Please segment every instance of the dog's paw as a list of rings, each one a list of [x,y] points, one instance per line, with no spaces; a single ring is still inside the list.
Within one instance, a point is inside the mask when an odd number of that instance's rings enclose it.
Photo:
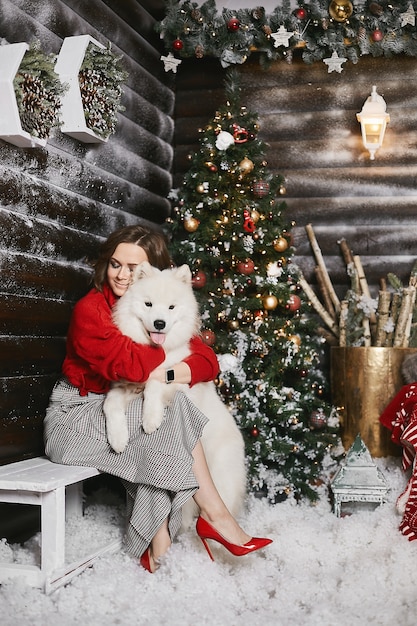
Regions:
[[[159,415],[160,414],[153,412],[155,413],[148,413],[143,415],[142,426],[146,434],[151,434],[157,430],[160,426],[162,422],[163,416]]]
[[[129,434],[127,426],[125,425],[119,425],[116,429],[108,425],[107,430],[107,435],[108,441],[113,450],[118,454],[124,451],[127,445],[129,438]]]
[[[156,431],[160,426],[164,418],[164,407],[162,406],[156,407],[158,406],[153,405],[151,409],[149,409],[149,403],[144,402],[142,417],[142,427],[146,434],[150,435]]]

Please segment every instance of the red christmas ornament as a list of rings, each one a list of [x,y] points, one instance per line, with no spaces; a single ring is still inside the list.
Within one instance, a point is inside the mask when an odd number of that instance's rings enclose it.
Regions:
[[[261,198],[266,196],[269,192],[270,187],[268,182],[263,180],[257,180],[259,181],[254,181],[252,188],[253,193],[256,197]]]
[[[327,420],[326,416],[322,410],[317,410],[312,412],[309,422],[312,429],[321,429],[325,427],[327,422]]]
[[[178,39],[175,39],[172,45],[173,49],[178,51],[182,50],[182,49],[184,45],[182,40]]]
[[[235,32],[239,29],[240,25],[240,21],[238,18],[234,17],[227,22],[227,27],[230,32]]]
[[[245,275],[249,275],[253,273],[255,268],[254,267],[254,263],[252,259],[247,259],[244,261],[242,261],[237,264],[237,271],[241,274]]]
[[[212,346],[216,343],[216,338],[215,334],[212,330],[208,329],[203,329],[201,333],[201,336],[204,343],[210,346]]]
[[[205,273],[203,271],[199,270],[193,275],[192,280],[192,285],[194,289],[199,289],[204,287],[206,283],[207,278]]]
[[[234,123],[233,126],[233,137],[236,143],[240,144],[243,143],[247,142],[248,138],[248,131],[244,128],[240,127],[238,124]]]
[[[376,29],[376,30],[372,32],[371,37],[374,42],[378,42],[382,40],[384,36],[382,31],[378,29]]]
[[[257,427],[255,425],[251,430],[251,436],[255,438],[259,436],[259,431]]]
[[[298,311],[301,305],[301,300],[299,296],[295,294],[291,294],[287,302],[288,308],[288,309],[293,312]]]
[[[249,211],[246,208],[243,213],[244,217],[243,229],[247,232],[249,233],[253,233],[255,231],[256,227],[254,222]]]
[[[297,8],[294,13],[297,19],[301,20],[305,20],[307,16],[307,12],[305,8],[301,7]]]

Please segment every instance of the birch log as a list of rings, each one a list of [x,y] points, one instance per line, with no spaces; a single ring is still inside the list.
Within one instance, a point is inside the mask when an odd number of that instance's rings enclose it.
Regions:
[[[328,327],[334,334],[335,336],[339,336],[339,331],[338,327],[336,323],[329,314],[323,306],[310,286],[302,274],[301,273],[298,282],[309,299],[313,307]]]
[[[408,339],[406,335],[409,317],[413,309],[413,299],[415,299],[415,287],[407,287],[403,289],[403,296],[394,335],[394,339],[393,343],[394,347],[407,347],[408,343]]]
[[[386,325],[389,319],[391,298],[391,293],[385,290],[379,291],[378,306],[377,328],[376,330],[375,347],[384,347],[385,345],[387,333],[386,330]]]
[[[326,268],[322,254],[319,246],[315,236],[313,228],[311,224],[307,224],[305,227],[310,243],[318,265],[321,269],[323,276],[330,298],[333,303],[336,313],[339,314],[340,308],[340,302],[336,293],[333,286]]]

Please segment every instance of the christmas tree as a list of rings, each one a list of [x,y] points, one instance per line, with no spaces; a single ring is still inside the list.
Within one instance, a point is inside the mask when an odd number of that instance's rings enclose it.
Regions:
[[[291,229],[294,225],[285,218],[286,205],[282,198],[285,191],[283,178],[268,171],[265,157],[267,144],[259,138],[258,116],[240,105],[240,89],[237,73],[230,70],[226,81],[226,103],[218,110],[210,123],[200,131],[199,150],[190,156],[190,165],[180,189],[174,193],[176,206],[169,220],[172,256],[177,264],[187,263],[192,268],[194,289],[200,304],[203,339],[218,353],[221,369],[218,390],[239,424],[245,440],[251,489],[276,502],[290,494],[315,500],[324,462],[337,439],[337,419],[327,399],[327,381],[321,370],[323,340],[315,333],[316,321],[299,285],[297,268],[292,259],[294,252]]]

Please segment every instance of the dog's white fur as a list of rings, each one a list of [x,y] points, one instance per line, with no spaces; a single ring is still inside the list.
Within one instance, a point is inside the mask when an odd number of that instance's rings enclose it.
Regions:
[[[178,390],[182,390],[209,419],[203,431],[202,442],[211,475],[219,492],[232,514],[236,516],[242,507],[246,490],[246,475],[243,438],[231,414],[221,400],[213,382],[199,383],[191,387],[174,383],[168,384],[150,380],[143,386],[127,383],[116,383],[108,393],[104,405],[108,440],[115,452],[122,452],[129,441],[125,412],[128,404],[136,393],[143,390],[143,429],[149,434],[155,431],[162,422],[165,408]],[[165,338],[162,344],[166,356],[163,366],[168,369],[181,361],[190,354],[189,340],[199,332],[200,322],[197,304],[191,282],[191,271],[187,265],[161,271],[144,262],[136,268],[131,285],[116,305],[114,311],[114,321],[121,331],[138,343],[153,344],[151,337],[157,332]],[[189,526],[197,510],[191,499],[183,509],[183,527]]]

